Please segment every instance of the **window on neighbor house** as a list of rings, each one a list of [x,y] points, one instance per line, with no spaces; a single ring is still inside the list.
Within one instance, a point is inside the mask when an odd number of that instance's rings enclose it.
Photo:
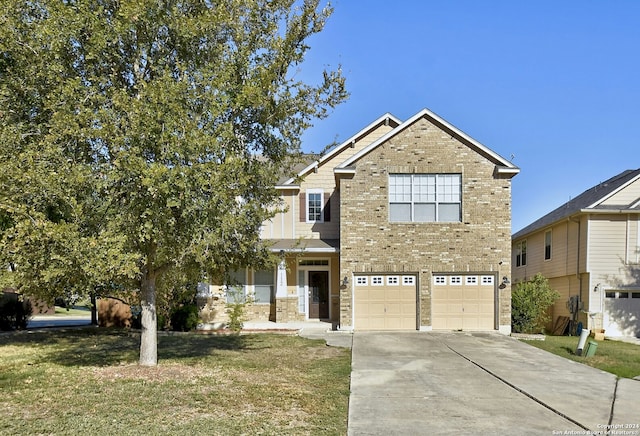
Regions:
[[[524,240],[519,242],[516,245],[516,267],[525,266],[526,264],[526,255],[527,247],[526,249],[527,242],[528,241]]]
[[[389,174],[389,221],[394,222],[461,222],[461,174]]]
[[[270,270],[265,270],[261,271],[255,271],[254,276],[254,299],[256,304],[269,304],[273,301],[274,295],[274,271]]]
[[[238,303],[246,301],[246,273],[245,269],[241,269],[230,273],[226,286],[225,285],[226,302],[231,303]]]
[[[546,260],[550,260],[551,258],[552,246],[552,231],[550,230],[545,232],[545,252],[544,259]]]

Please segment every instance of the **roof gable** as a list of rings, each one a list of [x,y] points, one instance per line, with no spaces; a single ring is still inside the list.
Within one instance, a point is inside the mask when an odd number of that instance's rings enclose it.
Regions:
[[[519,168],[514,165],[510,162],[463,132],[434,113],[425,108],[391,131],[349,158],[336,167],[338,170],[347,168],[360,159],[387,141],[400,133],[420,119],[425,118],[441,129],[447,132],[477,152],[496,164],[498,168],[498,172],[514,175],[519,172]]]
[[[571,200],[564,204],[512,235],[514,239],[521,237],[538,230],[550,226],[556,222],[571,216],[577,213],[590,211],[595,212],[601,211],[622,210],[638,210],[638,199],[627,204],[618,206],[604,205],[606,200],[619,193],[636,181],[640,180],[640,169],[634,170],[627,170],[601,183],[590,188]]]
[[[297,179],[305,176],[319,166],[339,156],[341,152],[350,147],[366,135],[382,125],[389,125],[393,128],[397,128],[401,123],[401,121],[390,113],[386,113],[355,134],[339,145],[333,148],[323,155],[318,159],[312,161],[298,172],[296,177],[290,178],[281,184],[286,185],[294,183]]]

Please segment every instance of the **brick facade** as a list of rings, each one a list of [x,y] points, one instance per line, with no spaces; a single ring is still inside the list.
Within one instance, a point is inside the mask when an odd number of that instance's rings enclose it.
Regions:
[[[510,272],[511,194],[510,176],[500,176],[496,171],[496,162],[472,149],[464,141],[425,118],[420,118],[413,124],[377,147],[354,163],[355,173],[351,179],[341,179],[340,206],[340,275],[350,277],[355,273],[405,272],[418,274],[419,310],[420,327],[431,327],[431,288],[433,272],[466,272],[491,273],[500,278]],[[388,207],[388,179],[390,173],[417,174],[421,173],[438,174],[454,173],[462,175],[462,223],[390,223]],[[352,299],[353,285],[352,280],[341,292],[340,324],[343,329],[352,325]],[[498,289],[498,322],[500,326],[510,326],[510,285]]]

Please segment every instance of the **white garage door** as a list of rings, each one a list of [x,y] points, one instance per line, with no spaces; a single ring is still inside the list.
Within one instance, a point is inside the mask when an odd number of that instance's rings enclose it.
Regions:
[[[434,274],[432,298],[432,329],[459,330],[495,330],[495,277],[491,275],[440,275]]]
[[[354,328],[358,330],[416,330],[417,307],[416,302],[417,279],[412,275],[360,275],[354,277]]]
[[[608,290],[605,294],[604,307],[605,305],[604,318],[604,324],[605,334],[611,336],[623,336],[640,337],[640,291],[616,290]]]

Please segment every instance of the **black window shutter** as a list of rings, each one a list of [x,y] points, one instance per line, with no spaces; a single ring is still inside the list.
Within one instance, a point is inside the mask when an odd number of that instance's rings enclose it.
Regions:
[[[330,200],[331,196],[329,193],[325,193],[326,203],[325,201],[324,210],[324,222],[330,222]]]
[[[307,208],[306,201],[306,194],[304,193],[300,193],[299,198],[300,221],[301,222],[306,222],[306,206]]]

